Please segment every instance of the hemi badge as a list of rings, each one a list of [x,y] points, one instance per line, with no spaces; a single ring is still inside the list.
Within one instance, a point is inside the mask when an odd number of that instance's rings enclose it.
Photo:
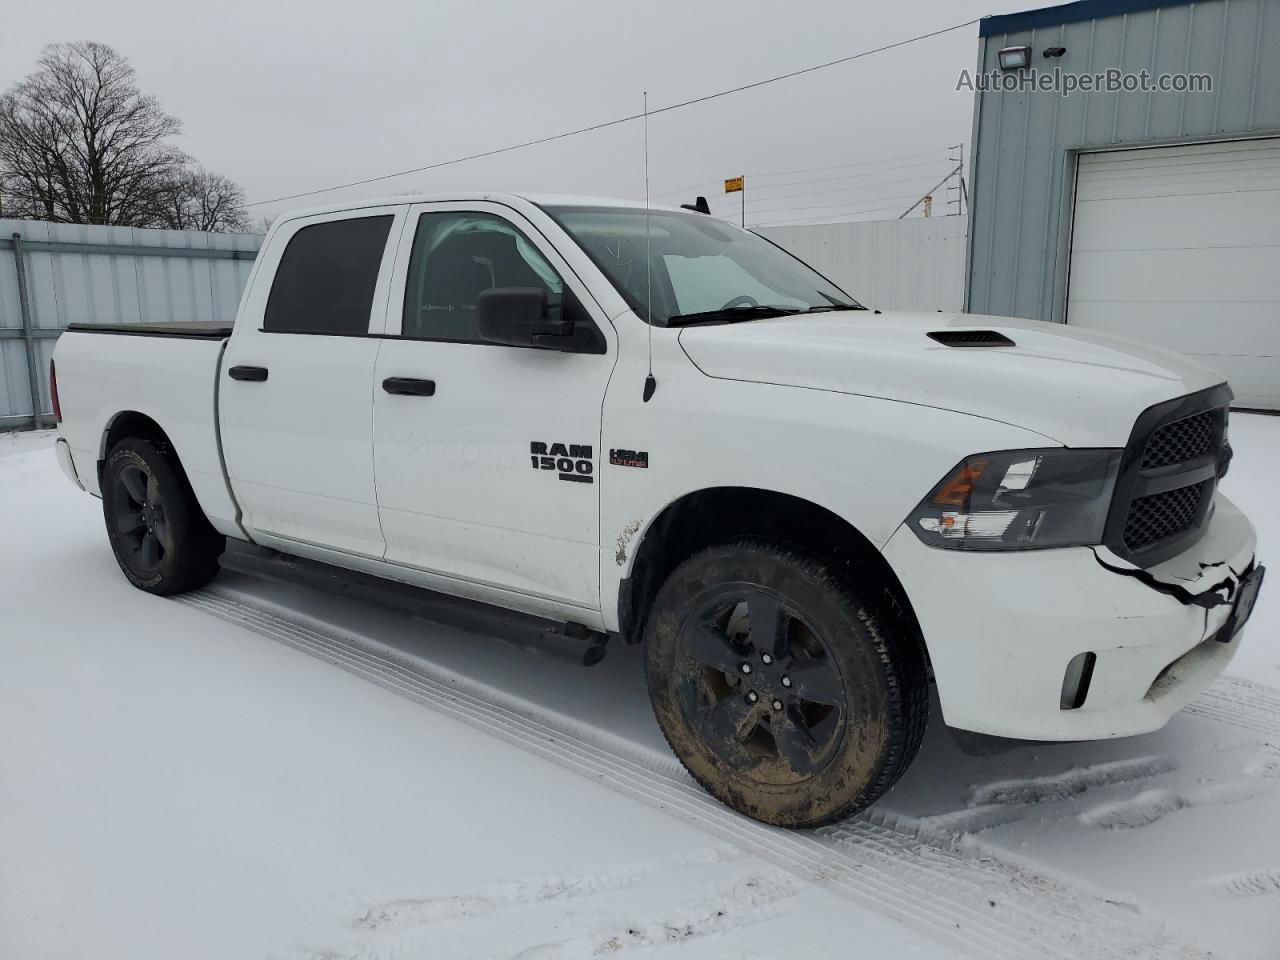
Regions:
[[[649,464],[647,451],[638,451],[623,449],[610,449],[609,460],[611,465],[648,469]]]

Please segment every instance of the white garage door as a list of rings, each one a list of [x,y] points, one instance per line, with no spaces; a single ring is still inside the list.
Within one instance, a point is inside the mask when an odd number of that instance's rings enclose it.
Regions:
[[[1084,154],[1079,158],[1068,294],[1067,323],[1144,340],[1186,353],[1221,371],[1231,383],[1239,406],[1280,408],[1280,138]]]

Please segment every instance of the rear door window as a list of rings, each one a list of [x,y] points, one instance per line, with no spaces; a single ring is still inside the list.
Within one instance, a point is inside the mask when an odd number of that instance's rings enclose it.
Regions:
[[[368,333],[374,292],[393,216],[382,215],[325,222],[302,227],[289,240],[276,271],[265,311],[263,330],[270,332],[280,332],[347,335]]]

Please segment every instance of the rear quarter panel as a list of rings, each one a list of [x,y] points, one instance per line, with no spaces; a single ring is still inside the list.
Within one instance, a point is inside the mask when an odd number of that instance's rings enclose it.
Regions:
[[[229,535],[243,537],[236,524],[236,510],[224,478],[215,419],[215,388],[224,341],[70,332],[60,338],[54,353],[63,421],[58,434],[69,442],[78,472],[90,493],[101,497],[97,465],[109,452],[104,448],[108,431],[119,414],[132,411],[153,419],[166,433],[189,478],[199,503],[217,530]]]

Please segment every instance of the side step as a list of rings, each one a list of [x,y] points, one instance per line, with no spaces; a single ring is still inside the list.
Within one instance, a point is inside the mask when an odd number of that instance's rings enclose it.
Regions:
[[[493,637],[520,648],[566,662],[592,666],[604,659],[609,635],[574,622],[558,622],[358,572],[239,541],[228,541],[227,549],[219,561],[221,568],[253,577],[320,590],[330,596],[343,595],[354,601],[396,611],[441,625]]]

